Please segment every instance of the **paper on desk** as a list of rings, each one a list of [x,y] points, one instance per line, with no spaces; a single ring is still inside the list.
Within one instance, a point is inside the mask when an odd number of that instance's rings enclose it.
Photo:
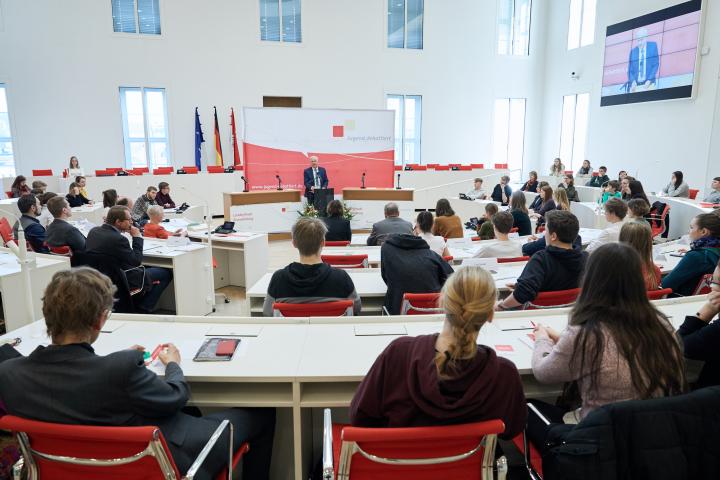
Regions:
[[[249,325],[229,324],[227,325],[217,325],[209,328],[205,335],[208,336],[219,336],[242,337],[258,337],[263,328],[261,325]]]
[[[462,260],[461,266],[478,266],[483,268],[487,270],[492,270],[497,268],[498,263],[496,258],[468,258]]]
[[[114,332],[120,328],[124,325],[125,325],[125,322],[120,321],[108,320],[102,328],[101,331],[103,333],[110,333]]]
[[[374,336],[397,335],[407,335],[407,331],[405,326],[401,324],[369,324],[365,325],[355,325],[354,330],[355,336]]]

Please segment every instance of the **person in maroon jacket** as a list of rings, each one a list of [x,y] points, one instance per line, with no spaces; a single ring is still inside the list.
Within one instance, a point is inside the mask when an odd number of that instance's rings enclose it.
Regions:
[[[505,423],[505,430],[500,438],[511,439],[524,429],[527,417],[525,398],[518,371],[511,361],[498,357],[492,348],[476,344],[480,328],[492,319],[497,292],[491,274],[479,267],[464,267],[449,277],[441,292],[441,303],[446,315],[442,331],[438,334],[397,338],[382,352],[356,391],[350,407],[350,419],[353,426],[370,427],[410,427],[457,424],[499,419]]]

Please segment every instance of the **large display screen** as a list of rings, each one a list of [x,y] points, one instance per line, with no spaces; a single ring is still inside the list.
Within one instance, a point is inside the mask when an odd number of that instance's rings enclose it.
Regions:
[[[605,106],[692,97],[695,82],[702,14],[702,0],[693,0],[607,27],[601,105]]]

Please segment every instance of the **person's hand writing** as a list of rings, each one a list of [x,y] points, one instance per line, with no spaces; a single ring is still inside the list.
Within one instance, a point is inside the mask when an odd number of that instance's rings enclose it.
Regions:
[[[164,348],[159,352],[158,357],[163,364],[166,365],[172,362],[179,364],[181,360],[180,353],[177,347],[173,343],[164,344]]]
[[[550,340],[554,343],[558,341],[560,336],[558,332],[553,329],[549,327],[538,324],[535,327],[533,331],[536,339],[546,338]]]

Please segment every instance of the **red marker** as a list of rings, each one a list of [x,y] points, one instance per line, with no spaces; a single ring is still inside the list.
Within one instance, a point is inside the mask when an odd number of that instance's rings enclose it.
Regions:
[[[154,362],[157,358],[159,354],[162,350],[164,347],[163,343],[156,346],[151,355],[150,362],[150,363]]]

